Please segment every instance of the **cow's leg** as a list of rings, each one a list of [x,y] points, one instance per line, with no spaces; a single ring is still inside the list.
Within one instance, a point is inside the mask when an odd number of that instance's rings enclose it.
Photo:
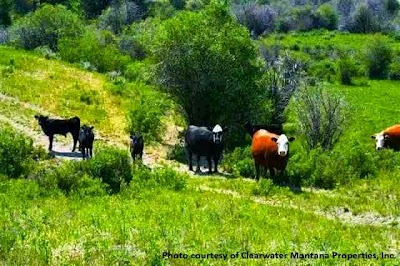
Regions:
[[[213,158],[214,162],[214,172],[217,173],[218,173],[218,160],[219,162],[218,157],[215,157]]]
[[[74,141],[73,145],[72,152],[74,152],[76,148],[76,144],[77,144],[79,138],[78,135],[74,134],[73,135],[73,143]]]
[[[54,136],[52,135],[47,136],[49,137],[49,145],[48,150],[51,151],[52,151],[52,147],[53,139]]]
[[[189,161],[189,171],[193,171],[192,160],[192,155],[193,155],[191,151],[188,151]]]
[[[86,151],[84,150],[87,148],[82,148],[81,152],[82,156],[82,158],[84,161],[86,156],[85,155]]]
[[[93,150],[93,147],[91,147],[89,148],[90,152],[90,158],[94,157],[93,156],[93,152],[92,154]]]
[[[275,177],[275,171],[273,167],[269,167],[270,175],[272,179]]]
[[[141,151],[140,154],[140,160],[142,160],[143,155],[143,151]]]
[[[260,169],[260,165],[256,163],[255,162],[255,167],[256,177],[255,175],[256,180],[259,180]]]
[[[212,163],[211,156],[207,156],[208,166],[209,168],[208,173],[211,174],[212,174]]]
[[[197,155],[197,167],[196,172],[201,172],[200,166],[200,162],[201,156],[199,155]]]

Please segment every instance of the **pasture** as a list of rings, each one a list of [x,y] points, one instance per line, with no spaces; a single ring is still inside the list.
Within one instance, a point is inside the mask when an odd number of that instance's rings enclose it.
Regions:
[[[45,158],[34,159],[24,179],[10,179],[3,174],[0,183],[0,255],[1,264],[58,265],[224,265],[376,265],[398,265],[400,261],[400,171],[399,167],[400,155],[392,151],[376,152],[370,136],[388,126],[399,122],[398,100],[400,96],[399,81],[359,79],[354,86],[343,86],[336,83],[323,84],[329,90],[343,94],[350,108],[349,122],[332,159],[327,153],[325,168],[312,174],[335,176],[333,189],[323,189],[306,186],[307,180],[296,186],[279,186],[268,180],[258,182],[236,175],[194,176],[186,173],[187,165],[183,169],[167,159],[164,166],[152,170],[136,165],[125,167],[132,175],[131,185],[121,185],[119,193],[108,194],[104,184],[95,178],[97,163],[79,162],[78,168],[61,160]],[[106,75],[86,71],[58,60],[46,60],[33,53],[0,46],[0,114],[4,121],[14,122],[26,129],[40,132],[33,115],[40,111],[65,117],[77,115],[84,121],[94,126],[106,144],[116,142],[128,155],[129,100],[139,104],[142,99],[162,99],[154,108],[156,114],[163,113],[164,134],[160,134],[162,144],[151,143],[154,159],[165,159],[165,150],[178,143],[177,136],[168,129],[184,125],[171,99],[151,86],[138,82],[117,83]],[[162,259],[163,252],[193,254],[274,253],[289,254],[287,259],[231,259],[227,262],[221,259]],[[310,166],[299,137],[293,144],[287,174],[293,180],[304,176]],[[284,37],[288,46],[299,42],[314,45],[323,43],[326,37],[304,36]],[[370,36],[334,35],[334,43],[367,43]],[[290,259],[291,252],[329,254],[328,259]],[[332,258],[332,252],[343,254],[375,254],[378,258],[368,259]],[[286,130],[296,136],[296,119],[293,110],[289,108]],[[362,178],[354,177],[356,171],[366,171]],[[105,162],[114,156],[107,154],[98,161]],[[381,259],[382,252],[396,257]],[[48,175],[44,169],[50,166],[54,171]],[[95,141],[94,160],[99,143]],[[390,43],[397,50],[398,43]],[[359,49],[350,45],[343,48]],[[152,126],[160,121],[150,121]]]

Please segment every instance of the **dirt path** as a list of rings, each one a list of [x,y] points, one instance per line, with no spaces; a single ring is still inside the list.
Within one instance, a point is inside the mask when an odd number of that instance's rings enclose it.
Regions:
[[[395,227],[400,228],[400,217],[396,216],[382,216],[378,214],[370,212],[366,213],[358,214],[354,214],[349,210],[341,208],[333,208],[328,211],[324,211],[315,207],[309,208],[306,210],[302,207],[297,205],[292,202],[282,202],[278,200],[274,199],[272,200],[261,197],[251,196],[250,197],[242,195],[235,191],[223,189],[212,188],[205,186],[200,186],[199,189],[201,191],[209,191],[220,194],[228,195],[235,198],[245,199],[249,199],[258,204],[272,206],[282,208],[299,210],[303,212],[308,213],[326,218],[332,220],[338,220],[344,224],[353,225],[366,225],[382,227]]]
[[[348,210],[341,208],[333,208],[329,211],[324,211],[318,208],[314,208],[306,210],[300,206],[296,205],[292,202],[283,202],[276,200],[270,200],[260,197],[251,196],[250,199],[258,204],[294,209],[320,216],[333,220],[338,220],[343,223],[353,225],[391,226],[400,227],[400,217],[395,217],[389,216],[385,217],[375,213],[369,213],[355,214]],[[35,145],[41,146],[47,149],[49,143],[48,138],[41,130],[39,126],[35,125],[30,117],[6,115],[0,113],[0,122],[7,123],[20,132],[33,139]],[[143,157],[143,163],[148,167],[152,168],[158,165],[168,165],[181,172],[187,173],[194,178],[207,175],[207,169],[202,165],[201,172],[196,174],[188,170],[188,165],[163,159],[166,158],[166,150],[164,146],[162,147],[150,147]],[[53,143],[53,155],[57,158],[71,160],[81,160],[81,152],[71,152],[72,146],[72,138],[69,134],[66,138],[62,136],[55,136]],[[13,103],[20,106],[21,108],[28,109],[37,113],[47,113],[49,112],[33,104],[23,102],[16,98],[5,95],[0,93],[0,101]],[[212,192],[231,196],[235,198],[250,198],[230,190],[212,188],[205,186],[200,186],[199,190]],[[126,143],[119,143],[106,138],[100,132],[96,131],[96,140],[128,151],[128,138]],[[338,196],[334,192],[325,190],[302,188],[302,190],[312,193],[322,193],[325,195],[333,197]],[[168,140],[167,147],[174,144],[173,135],[176,133],[168,132]],[[226,178],[222,175],[212,177],[219,178]],[[172,131],[177,129],[170,128],[166,130]],[[60,118],[59,116],[50,115],[55,118]],[[249,179],[249,182],[254,181]]]

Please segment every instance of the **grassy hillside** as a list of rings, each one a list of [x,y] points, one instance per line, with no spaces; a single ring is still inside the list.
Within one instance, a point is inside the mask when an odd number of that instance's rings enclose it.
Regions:
[[[39,169],[30,175],[30,179],[8,180],[5,176],[0,183],[0,207],[3,214],[0,219],[0,262],[5,264],[62,265],[116,265],[227,265],[226,261],[218,259],[162,259],[163,252],[195,254],[221,253],[230,254],[240,252],[289,254],[285,260],[265,259],[233,259],[228,262],[232,265],[347,265],[398,265],[400,261],[400,204],[399,172],[380,168],[377,175],[369,178],[353,180],[346,185],[330,190],[280,187],[265,179],[258,183],[244,178],[228,179],[220,176],[191,178],[183,174],[157,169],[152,176],[133,169],[134,179],[129,187],[123,187],[120,193],[112,196],[106,195],[99,183],[84,176],[69,193],[49,185],[53,181]],[[83,121],[93,125],[110,139],[126,139],[127,114],[134,95],[134,84],[118,88],[104,75],[88,72],[55,60],[42,59],[33,54],[0,46],[0,93],[20,100],[0,100],[0,115],[36,125],[32,116],[39,110],[61,116],[79,115]],[[362,144],[363,153],[376,154],[370,135],[398,121],[397,99],[400,98],[399,81],[362,81],[361,85],[345,86],[327,83],[326,88],[342,93],[351,108],[350,123],[340,143],[344,153],[351,149],[354,139]],[[344,254],[372,253],[378,255],[378,259],[358,259],[332,258],[332,252]],[[328,254],[330,259],[290,259],[290,252]],[[295,158],[301,146],[299,140],[293,147],[293,161],[300,162],[305,158]],[[137,83],[139,88],[153,94],[153,88]],[[380,259],[381,252],[392,254],[397,258]],[[393,157],[398,160],[400,155],[385,151],[382,156]],[[67,183],[77,176],[64,177],[61,181]],[[295,124],[294,114],[290,112],[289,123]],[[293,164],[289,163],[289,172],[294,172]],[[52,164],[51,160],[44,163]]]

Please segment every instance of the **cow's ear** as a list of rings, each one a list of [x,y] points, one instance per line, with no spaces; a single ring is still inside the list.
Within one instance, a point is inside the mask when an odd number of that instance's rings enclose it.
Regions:
[[[228,132],[229,131],[229,127],[224,127],[223,130],[224,132]]]
[[[130,135],[130,139],[133,139],[133,135]]]
[[[375,135],[371,135],[372,140],[373,139],[376,139],[376,136]]]
[[[94,126],[92,126],[91,125],[90,130],[93,130],[94,128]]]
[[[34,115],[35,120],[36,119],[39,119],[39,115]]]
[[[275,137],[273,137],[271,138],[273,142],[277,142],[278,139]]]
[[[385,134],[384,137],[385,140],[389,139],[389,135]]]
[[[288,141],[289,139],[289,142],[291,142],[295,140],[295,137],[289,137]]]

